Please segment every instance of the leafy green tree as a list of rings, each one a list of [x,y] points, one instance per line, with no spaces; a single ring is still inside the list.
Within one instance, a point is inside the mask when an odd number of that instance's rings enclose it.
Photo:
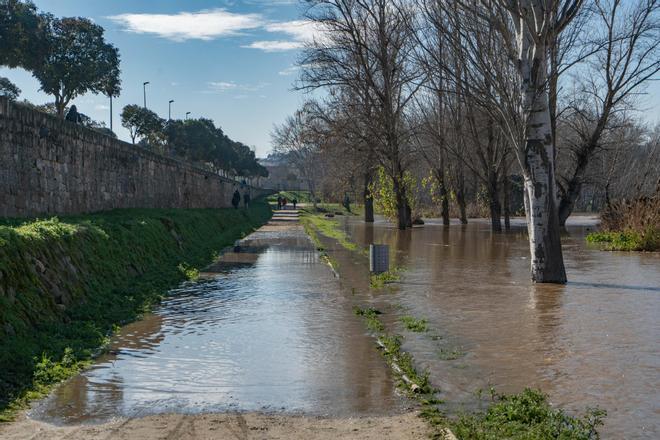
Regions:
[[[42,64],[34,70],[34,76],[41,82],[41,90],[54,96],[57,113],[60,117],[64,117],[64,110],[71,100],[77,96],[88,92],[97,93],[106,93],[110,89],[114,94],[119,92],[119,52],[113,45],[105,42],[103,28],[95,24],[89,19],[72,17],[52,20],[49,38],[49,51]]]
[[[43,61],[49,52],[49,34],[52,17],[48,14],[40,13],[37,8],[31,1],[11,0],[0,0],[0,65],[7,66],[12,68],[21,67],[33,72]]]
[[[21,92],[20,88],[19,88],[6,77],[0,77],[0,96],[4,96],[10,100],[16,100],[19,96]]]
[[[146,141],[158,139],[162,135],[165,121],[152,111],[138,105],[132,104],[124,107],[121,114],[121,123],[129,132],[134,145],[137,137]]]

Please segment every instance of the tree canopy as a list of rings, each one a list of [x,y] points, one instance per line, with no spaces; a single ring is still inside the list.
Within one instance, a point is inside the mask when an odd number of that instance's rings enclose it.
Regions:
[[[48,37],[48,52],[42,63],[37,66],[33,73],[40,83],[43,91],[54,96],[58,115],[62,116],[65,108],[74,97],[89,92],[111,94],[115,97],[119,92],[119,54],[117,48],[104,41],[104,29],[87,18],[73,17],[52,20]]]
[[[162,132],[164,121],[157,114],[150,110],[138,105],[132,104],[124,107],[121,114],[121,119],[122,125],[128,130],[134,145],[137,138],[153,138],[155,134]]]
[[[0,77],[0,96],[4,96],[11,100],[16,100],[19,96],[21,92],[20,88],[19,88],[7,78],[3,77]]]
[[[0,0],[0,64],[12,68],[21,67],[27,70],[32,71],[38,67],[46,56],[49,48],[49,36],[51,16],[38,11],[37,7],[31,1],[9,0]]]

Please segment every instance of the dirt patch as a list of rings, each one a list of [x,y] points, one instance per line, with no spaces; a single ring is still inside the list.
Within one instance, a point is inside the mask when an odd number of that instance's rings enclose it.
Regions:
[[[212,414],[190,415],[171,414],[148,416],[143,418],[121,419],[98,425],[84,425],[60,427],[32,420],[24,417],[13,423],[0,427],[0,437],[7,440],[40,439],[56,440],[119,439],[175,439],[179,440],[208,439],[238,439],[242,440],[259,439],[314,439],[321,440],[348,439],[381,440],[385,439],[402,440],[428,438],[429,432],[425,422],[415,413],[382,417],[346,418],[325,418],[283,415],[270,415],[254,413],[245,414]]]

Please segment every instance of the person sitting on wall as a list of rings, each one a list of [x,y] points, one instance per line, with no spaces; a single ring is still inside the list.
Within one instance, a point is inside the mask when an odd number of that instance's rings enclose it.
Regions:
[[[249,191],[244,193],[243,198],[244,206],[246,209],[249,208],[250,199],[251,199],[249,192]]]
[[[77,124],[82,122],[82,119],[79,113],[78,113],[76,105],[72,105],[67,114],[65,118],[68,121]]]
[[[241,198],[241,196],[238,190],[239,189],[236,189],[233,195],[231,202],[234,208],[237,209],[239,205]]]

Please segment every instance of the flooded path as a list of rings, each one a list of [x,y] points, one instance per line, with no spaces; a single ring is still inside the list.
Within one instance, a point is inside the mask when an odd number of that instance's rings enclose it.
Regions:
[[[317,252],[297,221],[297,213],[279,211],[270,223],[242,241],[240,252],[228,252],[196,282],[186,283],[170,293],[153,315],[127,326],[113,339],[110,353],[100,358],[93,367],[60,387],[30,413],[33,419],[64,425],[107,421],[117,417],[139,417],[153,414],[257,411],[271,413],[300,413],[329,416],[390,415],[401,410],[406,403],[394,393],[395,388],[388,368],[362,324],[353,314],[351,298],[344,295],[327,265],[320,260]]]
[[[571,225],[563,241],[569,282],[566,286],[534,285],[529,280],[529,252],[525,229],[519,227],[508,233],[491,233],[488,222],[474,221],[467,226],[455,225],[446,228],[432,221],[423,227],[401,232],[381,220],[373,226],[365,225],[357,217],[345,220],[345,229],[359,244],[384,243],[391,245],[395,264],[404,268],[401,281],[371,299],[380,308],[389,308],[396,316],[389,320],[405,338],[403,348],[411,352],[419,366],[429,369],[432,383],[439,388],[450,412],[479,407],[478,390],[487,391],[492,386],[499,392],[518,392],[527,387],[538,387],[549,394],[552,403],[572,411],[598,406],[609,411],[601,436],[607,439],[660,438],[660,254],[607,252],[587,247],[584,239],[587,229],[594,226],[589,221]],[[405,315],[428,319],[429,332],[413,333],[402,328],[395,318]],[[355,281],[344,279],[344,283],[365,284],[358,269],[354,274]]]

